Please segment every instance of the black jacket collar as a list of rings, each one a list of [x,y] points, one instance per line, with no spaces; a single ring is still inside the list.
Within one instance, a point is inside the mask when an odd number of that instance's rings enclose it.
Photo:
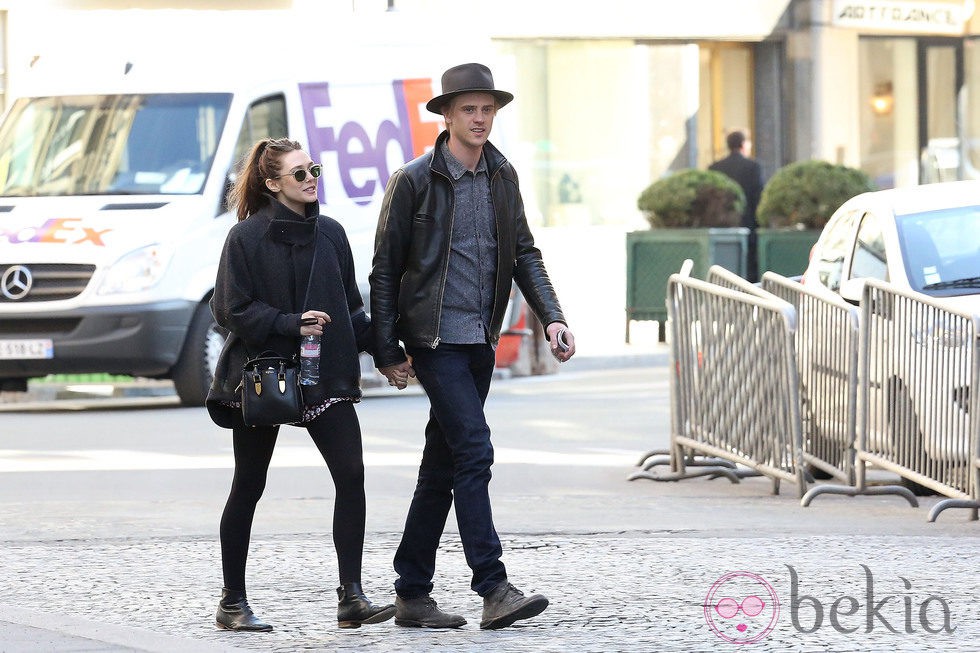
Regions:
[[[307,202],[304,208],[305,216],[301,216],[290,209],[270,194],[266,194],[269,204],[269,222],[267,234],[271,240],[289,245],[306,245],[313,241],[319,207],[319,202]]]

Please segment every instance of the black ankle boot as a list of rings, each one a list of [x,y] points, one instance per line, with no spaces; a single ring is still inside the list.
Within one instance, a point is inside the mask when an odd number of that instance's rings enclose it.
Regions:
[[[248,604],[245,592],[223,588],[216,615],[216,623],[219,628],[236,631],[249,631],[266,632],[274,630],[272,626],[262,622],[256,617]]]
[[[338,610],[338,627],[343,628],[357,628],[364,624],[373,624],[383,622],[395,615],[395,605],[375,606],[363,593],[359,582],[352,583],[346,583],[337,589],[339,599]]]

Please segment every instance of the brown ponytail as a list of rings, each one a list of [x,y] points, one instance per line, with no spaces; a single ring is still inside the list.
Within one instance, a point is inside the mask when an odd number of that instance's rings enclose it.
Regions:
[[[259,140],[244,158],[240,166],[236,180],[228,195],[228,205],[235,208],[239,222],[244,220],[257,211],[266,203],[265,194],[269,192],[264,180],[277,178],[281,171],[281,157],[288,152],[302,149],[298,142],[285,138],[265,139]]]

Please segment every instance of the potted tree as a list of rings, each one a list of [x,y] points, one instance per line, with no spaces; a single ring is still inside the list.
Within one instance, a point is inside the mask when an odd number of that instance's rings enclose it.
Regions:
[[[679,270],[685,259],[694,261],[693,275],[703,277],[710,265],[719,264],[744,277],[746,271],[748,230],[738,226],[745,203],[744,193],[738,184],[722,173],[693,169],[685,169],[653,182],[638,197],[638,207],[644,214],[650,225],[649,229],[627,233],[627,302],[626,342],[630,337],[630,323],[634,320],[656,320],[659,324],[659,339],[665,341],[666,303],[666,285],[668,277]]]
[[[823,227],[838,207],[853,196],[874,189],[871,179],[861,170],[817,160],[809,160],[790,164],[778,170],[764,187],[757,210],[758,228],[757,232],[759,277],[767,270],[789,277],[802,274],[808,263],[810,250],[818,238]]]

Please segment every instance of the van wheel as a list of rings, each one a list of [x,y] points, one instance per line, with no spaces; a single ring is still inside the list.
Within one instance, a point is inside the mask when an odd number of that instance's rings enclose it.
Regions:
[[[172,371],[171,376],[178,396],[183,406],[203,406],[213,379],[218,358],[226,338],[215,323],[208,304],[204,302],[198,306],[193,317],[179,358]]]

